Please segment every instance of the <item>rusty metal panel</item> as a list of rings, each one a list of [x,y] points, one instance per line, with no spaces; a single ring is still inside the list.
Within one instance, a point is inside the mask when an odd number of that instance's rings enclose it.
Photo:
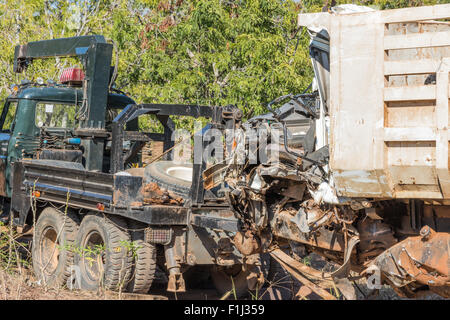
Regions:
[[[420,236],[408,238],[390,248],[376,258],[373,263],[391,282],[400,287],[408,284],[414,281],[432,287],[446,287],[450,284],[449,261],[450,234],[446,233],[438,233],[426,226],[420,230]]]
[[[114,175],[114,183],[113,202],[116,208],[127,208],[130,206],[136,205],[143,202],[142,184],[143,178],[138,176]]]

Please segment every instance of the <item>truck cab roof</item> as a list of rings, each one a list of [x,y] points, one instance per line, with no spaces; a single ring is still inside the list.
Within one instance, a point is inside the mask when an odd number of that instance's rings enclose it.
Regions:
[[[81,102],[83,98],[83,91],[79,88],[56,86],[49,87],[45,86],[41,87],[27,87],[19,90],[17,94],[9,96],[9,98],[35,100],[61,102],[70,103]],[[134,100],[124,94],[112,93],[108,93],[108,108],[123,108],[129,104],[135,104]]]

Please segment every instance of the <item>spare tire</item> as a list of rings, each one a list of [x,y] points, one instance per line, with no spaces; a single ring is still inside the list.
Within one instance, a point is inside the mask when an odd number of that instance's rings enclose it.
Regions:
[[[171,161],[158,161],[150,164],[145,167],[145,179],[146,183],[153,182],[157,183],[160,188],[164,188],[171,191],[177,195],[184,198],[188,197],[192,182],[192,176],[193,168],[192,164],[177,164]]]

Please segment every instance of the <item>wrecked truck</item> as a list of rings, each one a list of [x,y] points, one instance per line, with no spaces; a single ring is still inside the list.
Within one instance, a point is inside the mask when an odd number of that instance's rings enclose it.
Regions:
[[[239,221],[233,214],[220,191],[204,189],[202,181],[203,161],[193,165],[176,164],[170,161],[175,125],[170,116],[202,117],[209,120],[208,126],[219,130],[236,128],[242,117],[242,112],[234,106],[211,106],[164,104],[139,104],[113,85],[117,75],[117,64],[111,67],[113,47],[103,36],[95,35],[31,42],[15,47],[14,72],[22,73],[40,58],[77,58],[82,67],[63,69],[59,81],[23,80],[21,84],[13,86],[11,95],[6,99],[0,118],[1,156],[0,191],[3,215],[20,233],[32,235],[32,264],[36,277],[42,285],[94,290],[101,288],[136,293],[148,293],[159,267],[166,275],[168,292],[184,292],[199,273],[191,272],[191,279],[185,281],[190,267],[201,266],[210,277],[219,292],[226,293],[234,285],[238,295],[247,293],[248,281],[255,283],[253,268],[258,268],[260,260],[245,258],[232,244],[231,239],[239,227]],[[163,153],[144,167],[142,159],[144,145],[155,141],[163,144]],[[146,132],[138,129],[143,115],[150,115],[163,126],[163,132]],[[194,137],[203,146],[202,129]]]
[[[225,171],[219,166],[208,169],[209,179],[221,175],[231,189],[227,194],[228,200],[244,229],[235,236],[234,244],[243,255],[265,251],[314,293],[326,299],[334,299],[326,289],[336,285],[347,298],[355,299],[353,281],[366,279],[368,287],[376,291],[387,283],[402,297],[415,297],[432,292],[449,298],[450,199],[449,142],[450,4],[381,11],[359,7],[357,12],[340,7],[332,8],[329,12],[300,14],[298,18],[299,26],[305,27],[311,39],[309,49],[315,76],[312,93],[292,94],[278,98],[268,105],[269,114],[252,118],[241,126],[248,136],[264,127],[267,131],[280,130],[281,139],[268,142],[263,148],[269,152],[266,162],[228,166]],[[334,271],[317,270],[303,263],[302,258],[313,251],[337,265]],[[243,141],[244,149],[253,143],[250,138]],[[277,110],[274,105],[286,102]]]
[[[73,70],[59,83],[24,83],[8,98],[1,116],[4,210],[10,208],[13,223],[18,226],[34,226],[33,261],[35,272],[44,283],[65,284],[78,278],[82,289],[97,289],[101,283],[108,289],[123,289],[133,292],[148,293],[158,265],[168,273],[168,291],[183,292],[190,269],[207,267],[216,286],[222,294],[234,287],[240,294],[261,286],[265,278],[271,279],[271,262],[276,261],[308,289],[299,291],[300,297],[312,292],[326,299],[335,299],[328,289],[336,286],[348,300],[355,298],[353,281],[367,279],[367,285],[376,290],[387,283],[401,296],[414,297],[431,291],[449,297],[449,226],[448,113],[450,59],[450,5],[434,6],[381,11],[360,8],[357,13],[332,7],[331,12],[299,15],[299,25],[305,27],[311,37],[309,49],[315,76],[311,92],[280,97],[267,105],[269,113],[241,122],[242,112],[233,106],[220,107],[189,105],[137,104],[112,86],[116,72],[110,67],[112,46],[98,36],[41,41],[16,47],[15,71],[22,72],[34,59],[57,56],[75,56],[81,59],[86,75],[81,77]],[[226,160],[209,163],[203,157],[192,165],[170,162],[173,129],[172,115],[210,118],[210,128],[224,132],[235,131],[224,139]],[[144,167],[140,162],[142,147],[151,140],[163,141],[165,160],[153,162]],[[142,132],[138,130],[139,117],[152,113],[164,126],[164,133]],[[338,265],[333,271],[317,270],[303,262],[302,258],[313,252]],[[10,106],[18,108],[11,126],[4,127]],[[193,136],[201,144],[205,143],[202,130]],[[74,121],[70,121],[70,108],[59,104],[74,105]],[[79,270],[79,276],[72,277],[73,270]]]

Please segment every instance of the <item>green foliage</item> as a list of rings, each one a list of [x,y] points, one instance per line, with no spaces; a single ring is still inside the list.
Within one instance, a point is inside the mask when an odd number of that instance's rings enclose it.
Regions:
[[[17,241],[20,236],[16,231],[9,226],[4,224],[0,221],[0,269],[9,272],[13,272],[30,266],[29,254],[29,250],[21,242]]]
[[[142,57],[142,67],[138,78],[148,80],[150,84],[141,94],[143,101],[150,102],[192,103],[218,105],[235,104],[242,109],[246,115],[264,112],[263,104],[281,94],[302,91],[308,85],[312,75],[309,65],[306,38],[297,47],[296,18],[300,8],[292,1],[258,0],[241,1],[239,5],[235,2],[224,2],[217,0],[203,0],[201,1],[179,1],[168,8],[164,8],[160,5],[146,15],[144,31],[141,35],[141,47],[147,52]]]
[[[58,244],[58,249],[62,251],[64,250],[75,254],[85,259],[87,263],[91,266],[95,263],[98,263],[101,259],[102,255],[106,253],[106,248],[104,244],[97,244],[92,246],[88,246],[84,247],[78,246],[72,243],[68,244],[66,243],[60,247]]]
[[[58,245],[58,249],[62,251],[63,250],[70,252],[80,257],[84,257],[91,265],[98,262],[102,255],[106,254],[107,251],[111,252],[112,250],[117,251],[126,250],[126,252],[130,252],[134,259],[138,258],[137,257],[137,252],[141,247],[137,242],[133,241],[129,241],[121,240],[119,247],[112,248],[108,248],[103,244],[97,244],[85,247],[79,246],[73,243],[64,243],[64,245]]]
[[[311,257],[309,256],[307,256],[302,259],[302,263],[306,265],[306,266],[310,266],[311,264]]]
[[[450,3],[450,0],[369,0],[365,1],[360,1],[367,4],[364,5],[370,5],[375,6],[380,9],[390,9],[410,7],[423,6],[429,5],[440,4]]]
[[[46,79],[57,79],[61,69],[78,63],[72,59],[51,59],[37,62],[31,66],[25,75],[17,75],[12,72],[14,46],[30,41],[87,34],[101,34],[115,43],[119,57],[119,75],[115,86],[129,93],[138,102],[187,103],[217,105],[235,104],[244,111],[246,117],[266,112],[263,105],[282,94],[302,92],[309,84],[313,74],[308,55],[308,36],[297,28],[297,15],[302,12],[312,12],[321,11],[325,1],[319,0],[143,0],[26,0],[5,0],[0,3],[0,44],[3,49],[0,54],[0,94],[3,99],[8,95],[10,84],[19,82],[23,77],[33,80],[39,77]],[[371,6],[382,9],[446,3],[450,0],[338,0],[336,4],[351,3]],[[192,130],[192,119],[176,119],[177,124]],[[155,121],[149,118],[141,123],[142,128],[149,129],[157,126]]]

